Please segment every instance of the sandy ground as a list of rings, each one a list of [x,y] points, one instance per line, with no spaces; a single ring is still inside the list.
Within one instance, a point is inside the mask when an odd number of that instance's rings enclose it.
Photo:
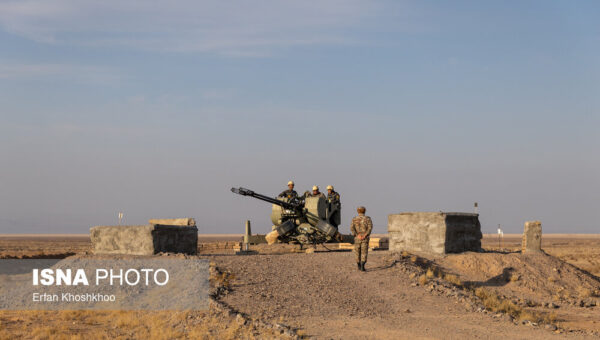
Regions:
[[[214,259],[218,266],[229,269],[239,279],[234,281],[232,292],[222,299],[241,312],[263,319],[274,319],[306,330],[307,334],[319,338],[349,339],[382,338],[396,339],[403,338],[423,339],[432,338],[440,339],[445,338],[536,338],[553,336],[547,330],[515,325],[505,320],[474,312],[469,304],[451,297],[432,295],[422,287],[410,285],[415,282],[409,278],[410,267],[392,264],[386,252],[372,253],[369,263],[369,270],[365,273],[356,270],[352,254],[348,252],[266,255],[249,256],[242,259],[218,255]]]
[[[571,235],[565,234],[549,234],[543,236],[542,243],[542,248],[548,253],[589,272],[600,277],[600,234],[575,234]],[[506,235],[499,243],[497,235],[485,235],[482,241],[482,248],[490,250],[513,251],[520,251],[522,239],[520,235]]]
[[[167,317],[151,312],[68,312],[0,312],[0,337],[55,338],[62,333],[68,339],[81,335],[85,338],[287,338],[295,336],[262,324],[288,326],[297,331],[297,336],[325,339],[394,339],[399,338],[426,339],[481,338],[490,339],[597,338],[600,331],[600,302],[597,295],[600,290],[598,267],[600,259],[600,237],[581,237],[565,235],[544,237],[543,247],[547,253],[556,256],[527,256],[516,253],[520,246],[520,236],[506,236],[499,246],[495,235],[484,237],[483,246],[488,252],[459,254],[427,259],[381,251],[371,252],[366,273],[357,271],[351,251],[328,251],[321,246],[312,254],[300,252],[298,247],[283,245],[273,247],[253,246],[251,255],[240,256],[225,250],[214,254],[201,256],[209,258],[218,270],[228,277],[225,288],[214,299],[228,308],[226,313],[204,312],[176,313]],[[62,257],[89,251],[89,238],[84,236],[28,235],[11,236],[1,235],[0,240],[0,258]],[[530,322],[501,312],[485,311],[483,300],[474,296],[478,287],[492,292],[510,303],[525,316],[525,310],[553,321]],[[241,235],[208,235],[201,237],[201,242],[239,240]],[[454,284],[448,283],[448,275],[455,277]],[[175,330],[165,334],[164,329]],[[435,274],[429,275],[433,267]]]

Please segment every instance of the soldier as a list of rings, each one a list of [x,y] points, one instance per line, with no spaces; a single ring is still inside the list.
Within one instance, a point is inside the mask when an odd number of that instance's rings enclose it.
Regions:
[[[331,204],[335,204],[338,208],[341,207],[340,198],[340,194],[335,191],[334,190],[333,186],[329,185],[327,187],[328,194],[327,195],[327,202]]]
[[[341,208],[340,195],[334,189],[332,185],[328,185],[327,188],[328,193],[327,195],[328,211],[331,213],[328,217],[330,223],[336,227],[337,227],[339,223],[339,216]]]
[[[369,216],[365,216],[366,208],[362,206],[357,208],[358,215],[352,219],[351,228],[350,226],[351,232],[354,237],[354,250],[359,271],[365,271],[365,265],[367,261],[368,248],[370,235],[373,227],[371,218]]]
[[[287,185],[288,185],[288,189],[279,194],[278,198],[279,197],[284,197],[289,199],[296,198],[297,198],[298,194],[297,193],[294,189],[294,183],[293,181],[289,181]]]
[[[312,193],[311,193],[307,196],[311,197],[315,197],[319,196],[325,198],[326,198],[324,194],[320,192],[319,187],[315,185],[315,186],[312,187]]]

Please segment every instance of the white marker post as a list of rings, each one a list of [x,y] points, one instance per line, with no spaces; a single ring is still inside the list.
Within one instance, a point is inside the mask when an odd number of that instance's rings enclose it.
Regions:
[[[118,224],[120,227],[123,218],[123,214],[124,213],[120,212],[118,214]]]
[[[503,237],[503,232],[500,226],[500,224],[498,224],[498,231],[497,229],[498,235],[498,243],[500,249],[501,247],[501,241]]]

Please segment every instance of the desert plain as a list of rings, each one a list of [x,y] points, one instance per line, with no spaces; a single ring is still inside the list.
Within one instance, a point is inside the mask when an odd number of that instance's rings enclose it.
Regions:
[[[351,251],[338,249],[333,245],[318,246],[312,253],[293,245],[251,245],[248,254],[238,255],[228,246],[240,241],[242,235],[199,235],[199,256],[211,262],[211,302],[209,310],[187,311],[0,311],[0,338],[55,339],[134,339],[141,338],[164,339],[262,339],[280,338],[353,339],[546,339],[558,338],[577,339],[599,338],[600,329],[600,235],[544,234],[542,244],[543,254],[520,254],[521,236],[514,234],[498,239],[498,235],[484,235],[482,242],[483,251],[433,256],[377,250],[370,252],[366,273],[358,271]],[[88,235],[0,235],[0,258],[61,258],[90,255],[91,245]],[[189,256],[164,254],[159,256]]]

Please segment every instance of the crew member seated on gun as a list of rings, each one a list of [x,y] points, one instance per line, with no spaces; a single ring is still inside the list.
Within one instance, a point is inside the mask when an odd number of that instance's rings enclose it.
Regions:
[[[311,197],[315,197],[319,196],[325,198],[326,198],[324,194],[319,191],[319,187],[315,185],[315,186],[312,187],[312,193],[311,193],[306,196]]]
[[[288,185],[288,189],[279,194],[280,195],[277,197],[282,197],[290,199],[295,198],[297,198],[298,194],[297,193],[294,189],[294,183],[293,181],[289,181],[287,185]]]
[[[368,248],[370,235],[372,231],[373,226],[371,218],[365,215],[366,211],[366,207],[360,206],[357,209],[358,216],[354,217],[352,220],[350,229],[352,234],[354,237],[354,247],[353,251],[356,257],[357,264],[360,271],[365,271],[365,265],[367,261]]]

